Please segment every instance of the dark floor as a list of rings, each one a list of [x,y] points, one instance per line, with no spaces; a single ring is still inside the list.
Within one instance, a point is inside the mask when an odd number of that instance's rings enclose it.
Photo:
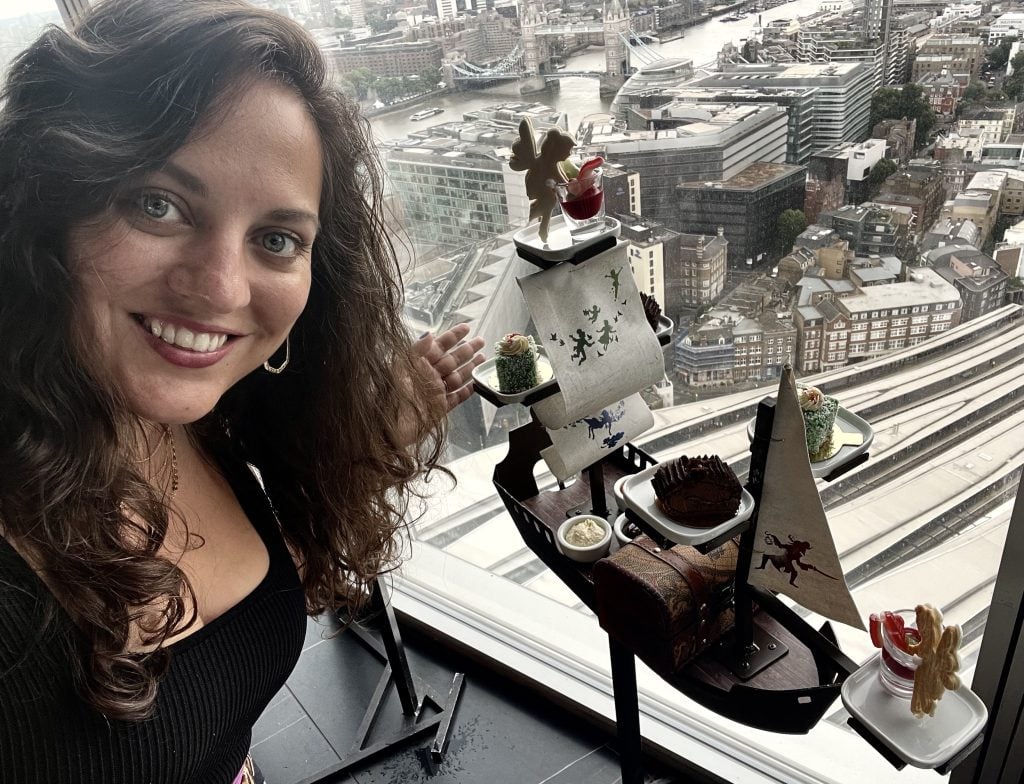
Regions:
[[[323,777],[323,773],[348,755],[382,670],[382,662],[349,630],[332,639],[322,639],[325,627],[309,622],[305,650],[294,673],[256,725],[253,737],[253,756],[270,784],[308,784],[319,780],[341,784],[476,784],[614,784],[621,780],[612,737],[487,669],[470,663],[413,631],[402,629],[412,673],[442,698],[448,693],[455,669],[466,673],[465,686],[452,729],[449,749],[440,764],[432,764],[429,751],[433,738],[432,730],[342,773]],[[369,737],[370,744],[399,727],[403,719],[397,695],[392,694],[380,715],[380,732]],[[695,781],[690,777],[670,773],[649,760],[647,784],[681,784]]]

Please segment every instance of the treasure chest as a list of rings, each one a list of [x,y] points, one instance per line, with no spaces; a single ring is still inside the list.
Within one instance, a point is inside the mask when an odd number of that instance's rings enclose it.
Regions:
[[[662,549],[647,535],[640,535],[611,555],[595,563],[593,570],[597,614],[602,628],[613,638],[630,649],[655,671],[664,676],[673,675],[732,628],[734,620],[733,593],[738,552],[737,541],[731,540],[706,555],[682,544]]]

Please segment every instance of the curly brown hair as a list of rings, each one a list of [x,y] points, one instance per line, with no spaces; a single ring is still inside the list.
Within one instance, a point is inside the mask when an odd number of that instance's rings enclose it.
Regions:
[[[401,273],[384,229],[379,167],[369,125],[332,85],[321,51],[301,27],[278,15],[232,0],[106,0],[90,12],[71,33],[51,27],[13,63],[0,100],[0,375],[0,532],[29,557],[85,640],[87,655],[74,665],[80,696],[108,716],[131,720],[148,716],[169,655],[159,644],[190,622],[185,609],[192,588],[181,570],[157,554],[168,528],[169,507],[128,457],[142,424],[94,373],[74,334],[77,288],[66,257],[68,229],[111,208],[130,179],[159,168],[185,142],[204,130],[246,85],[265,78],[300,95],[317,127],[324,147],[320,231],[313,248],[312,287],[307,307],[291,332],[291,364],[279,377],[257,370],[228,391],[210,414],[192,426],[190,435],[208,455],[236,455],[258,467],[291,551],[302,566],[307,610],[320,613],[397,561],[400,532],[414,493],[409,482],[438,465],[444,425],[436,404],[417,395],[408,334],[401,322]],[[125,651],[133,624],[157,650],[142,657]],[[401,413],[415,424],[415,446],[396,443],[394,424]],[[139,608],[166,606],[155,622]]]

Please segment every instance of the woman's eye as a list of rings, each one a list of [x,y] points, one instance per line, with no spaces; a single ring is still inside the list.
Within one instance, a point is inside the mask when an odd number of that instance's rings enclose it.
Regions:
[[[159,194],[143,194],[140,199],[140,207],[143,213],[148,217],[155,220],[164,221],[169,218],[173,218],[178,211],[177,207],[167,198]]]
[[[261,236],[261,243],[263,248],[273,254],[288,257],[297,255],[300,249],[300,244],[297,239],[287,234],[280,232],[270,232]]]

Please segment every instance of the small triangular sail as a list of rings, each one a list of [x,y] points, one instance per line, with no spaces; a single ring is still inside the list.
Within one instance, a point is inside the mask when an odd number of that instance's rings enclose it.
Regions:
[[[750,584],[787,595],[807,609],[856,628],[864,629],[862,618],[848,588],[811,469],[805,438],[804,423],[791,366],[786,365],[780,381],[773,422],[772,441],[767,456],[752,559],[748,579]]]

